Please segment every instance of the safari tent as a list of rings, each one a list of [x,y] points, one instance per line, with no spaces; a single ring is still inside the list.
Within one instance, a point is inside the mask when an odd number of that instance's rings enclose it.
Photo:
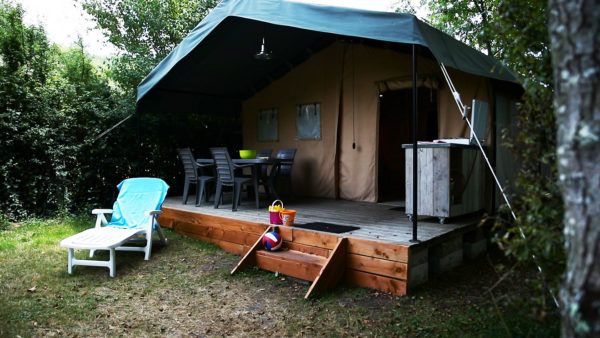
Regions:
[[[428,161],[415,161],[418,141],[464,137],[469,133],[455,102],[458,96],[468,105],[473,99],[487,103],[489,117],[484,128],[485,149],[503,182],[514,171],[509,153],[499,142],[501,131],[514,127],[515,104],[520,88],[514,75],[500,63],[408,14],[385,13],[276,0],[223,0],[138,86],[137,113],[176,113],[237,115],[242,119],[243,147],[249,149],[297,148],[292,180],[295,194],[305,198],[293,200],[292,207],[299,211],[294,226],[279,226],[286,251],[272,252],[260,248],[260,240],[271,228],[267,211],[245,206],[235,211],[182,204],[179,197],[167,197],[159,221],[163,225],[185,235],[214,243],[223,249],[244,256],[232,273],[250,265],[313,282],[305,297],[341,282],[403,295],[432,276],[449,270],[485,251],[487,243],[480,224],[484,199],[488,209],[494,206],[492,185],[484,180],[484,166],[476,166],[477,146],[456,146],[459,177],[466,177],[462,188],[452,182],[451,147],[441,146],[435,152],[445,153],[447,161],[428,173],[434,182],[422,188],[423,176],[417,169],[439,162],[434,154]],[[419,215],[439,216],[420,212],[422,206],[432,203],[438,195],[446,198],[446,215],[437,220]],[[308,223],[352,227],[343,233],[307,228]],[[454,184],[454,190],[471,197],[458,201],[447,189]],[[406,207],[376,202],[405,199]],[[408,195],[417,211],[410,216]],[[446,186],[445,192],[430,193],[433,188]],[[408,192],[409,183],[415,187],[418,180],[420,188]],[[403,144],[412,144],[412,151],[403,149]]]
[[[412,46],[416,46],[416,67],[418,94],[418,140],[464,137],[469,134],[440,71],[439,62],[446,66],[464,102],[478,99],[489,103],[491,108],[486,140],[491,154],[506,157],[506,152],[498,148],[496,140],[510,121],[511,105],[519,88],[512,73],[500,63],[408,14],[385,13],[276,0],[249,1],[224,0],[145,78],[138,88],[137,109],[140,114],[150,111],[163,113],[180,112],[215,114],[240,114],[243,122],[243,146],[250,149],[273,148],[298,148],[292,184],[298,195],[374,202],[402,198],[404,182],[403,143],[411,143]],[[301,109],[319,116],[301,121]],[[256,58],[262,45],[270,55],[268,59]]]

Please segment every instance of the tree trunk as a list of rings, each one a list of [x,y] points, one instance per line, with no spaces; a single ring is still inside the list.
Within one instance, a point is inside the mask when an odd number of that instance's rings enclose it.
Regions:
[[[549,27],[553,57],[555,88],[555,107],[557,112],[558,134],[558,154],[560,181],[565,207],[564,223],[567,257],[567,266],[563,287],[561,291],[563,322],[562,333],[564,337],[582,336],[600,336],[600,140],[600,33],[598,29],[600,22],[600,4],[598,0],[549,0],[550,18]]]

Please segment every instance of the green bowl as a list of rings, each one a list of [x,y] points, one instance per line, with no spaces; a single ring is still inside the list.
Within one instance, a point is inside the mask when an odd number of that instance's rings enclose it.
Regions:
[[[245,159],[252,159],[256,158],[256,150],[239,150],[240,158]]]

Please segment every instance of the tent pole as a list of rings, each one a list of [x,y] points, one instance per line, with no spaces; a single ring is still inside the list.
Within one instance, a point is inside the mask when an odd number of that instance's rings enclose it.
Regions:
[[[418,201],[417,199],[418,195],[417,176],[418,172],[417,167],[418,163],[417,140],[417,120],[418,116],[417,111],[417,67],[416,46],[414,43],[412,46],[412,139],[413,143],[412,152],[412,158],[413,162],[412,165],[413,169],[412,178],[412,238],[409,242],[416,243],[420,242],[418,239],[417,227],[418,211]]]

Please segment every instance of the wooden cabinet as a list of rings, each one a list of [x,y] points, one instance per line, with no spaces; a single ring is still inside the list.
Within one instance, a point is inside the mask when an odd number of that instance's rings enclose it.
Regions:
[[[417,177],[418,195],[418,215],[438,217],[442,224],[447,217],[454,217],[479,211],[484,208],[484,160],[477,146],[445,143],[433,144],[426,143],[417,145],[418,161],[418,173]],[[413,157],[412,144],[404,145],[406,157],[406,212],[410,219],[413,213],[412,189],[413,177]]]

